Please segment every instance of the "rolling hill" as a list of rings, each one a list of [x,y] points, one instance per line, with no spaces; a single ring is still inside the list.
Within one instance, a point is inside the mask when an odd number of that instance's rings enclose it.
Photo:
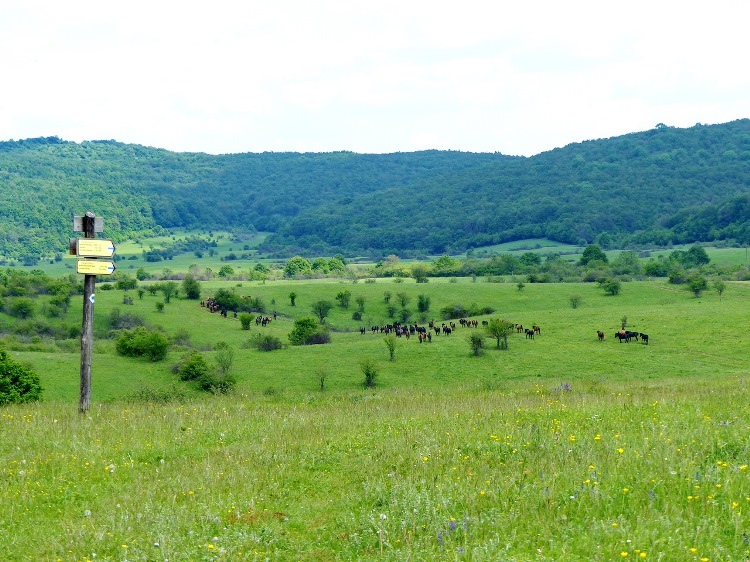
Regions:
[[[49,256],[64,250],[72,233],[72,216],[90,210],[105,218],[105,235],[117,240],[176,228],[272,232],[262,250],[280,255],[341,253],[373,256],[448,253],[525,238],[542,237],[577,245],[596,241],[607,248],[717,241],[750,244],[750,119],[741,119],[730,123],[681,129],[659,124],[652,130],[578,143],[530,157],[444,151],[384,154],[328,153],[254,153],[217,155],[182,153],[112,141],[69,142],[55,137],[0,142],[0,257]]]

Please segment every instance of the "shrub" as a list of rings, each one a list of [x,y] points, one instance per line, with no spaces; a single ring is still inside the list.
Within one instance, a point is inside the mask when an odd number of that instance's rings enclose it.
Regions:
[[[227,394],[234,390],[237,383],[236,379],[233,375],[227,374],[222,375],[210,372],[203,375],[197,380],[198,388],[201,390],[215,394]]]
[[[325,328],[321,328],[315,319],[311,317],[305,317],[296,320],[293,328],[288,337],[292,345],[306,345],[326,343],[330,343],[330,336],[328,332]]]
[[[136,313],[127,312],[123,314],[118,308],[113,308],[109,313],[107,321],[110,330],[129,329],[139,326],[143,326],[145,323],[144,319]]]
[[[254,318],[252,314],[245,312],[239,314],[239,318],[242,330],[250,330]]]
[[[484,344],[484,340],[481,334],[474,332],[468,336],[468,341],[473,354],[477,356],[481,355]]]
[[[362,313],[359,311],[354,311],[352,315],[352,319],[356,321],[361,321],[362,317]]]
[[[185,381],[195,380],[208,373],[208,365],[203,356],[198,351],[193,351],[192,353],[186,354],[178,365],[177,371],[179,375],[180,380]]]
[[[366,359],[361,361],[360,366],[365,378],[364,384],[366,388],[371,388],[375,386],[378,373],[377,368],[374,363],[370,360]]]
[[[145,357],[153,361],[163,360],[166,356],[169,344],[168,339],[162,333],[155,331],[151,331],[141,326],[132,329],[123,331],[117,336],[116,343],[116,350],[120,355],[135,357]]]
[[[255,340],[254,344],[257,349],[261,351],[271,351],[283,348],[283,342],[278,338],[274,336],[268,335],[262,335],[258,334]]]
[[[40,400],[42,395],[43,390],[41,386],[39,377],[28,367],[16,362],[9,357],[6,351],[0,349],[0,405],[15,403],[31,402]]]

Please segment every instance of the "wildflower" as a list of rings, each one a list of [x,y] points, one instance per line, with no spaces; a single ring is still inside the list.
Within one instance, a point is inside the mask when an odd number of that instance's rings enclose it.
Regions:
[[[621,447],[617,449],[617,452],[621,454],[624,453],[624,449]]]
[[[622,557],[626,557],[628,556],[628,552],[624,551],[623,551],[620,553]]]

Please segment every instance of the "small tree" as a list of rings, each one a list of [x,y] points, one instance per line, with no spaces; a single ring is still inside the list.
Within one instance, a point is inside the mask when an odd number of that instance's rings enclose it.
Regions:
[[[185,294],[186,298],[192,300],[196,300],[200,299],[201,288],[200,287],[200,282],[195,279],[191,274],[186,274],[182,282],[182,289]]]
[[[621,319],[621,328],[624,330],[628,324],[628,319],[626,315],[624,315]]]
[[[408,305],[410,301],[410,297],[404,292],[399,292],[396,296],[398,302],[402,308],[404,308]]]
[[[395,361],[395,355],[396,339],[391,333],[384,338],[384,341],[389,353],[389,361]]]
[[[604,278],[598,282],[599,284],[605,292],[607,294],[614,296],[620,293],[621,284],[619,280],[612,278]]]
[[[355,298],[355,302],[357,303],[359,312],[364,312],[365,308],[365,304],[366,300],[364,296],[360,295]]]
[[[297,294],[293,291],[291,292],[290,292],[288,296],[289,296],[291,304],[292,307],[296,306],[295,302],[296,300]]]
[[[164,311],[165,305],[163,302],[159,301],[160,302],[156,302],[155,305],[157,312],[161,312],[160,313]]]
[[[365,359],[360,362],[360,367],[365,377],[364,386],[368,388],[373,388],[376,384],[376,380],[378,373],[376,365],[370,359]]]
[[[580,306],[582,298],[580,294],[576,293],[569,296],[569,302],[572,308],[576,309]]]
[[[717,292],[721,300],[722,295],[725,290],[726,286],[725,282],[720,278],[718,278],[714,280],[713,285],[714,288]]]
[[[519,291],[523,290],[525,286],[525,284],[523,281],[519,281],[516,286]]]
[[[473,354],[477,356],[481,355],[484,344],[484,340],[480,333],[473,332],[468,336],[468,341]]]
[[[318,318],[321,324],[324,323],[326,317],[334,306],[330,301],[326,300],[321,300],[314,302],[311,308],[313,312]]]
[[[418,297],[417,307],[419,312],[428,312],[430,308],[431,302],[431,298],[421,293]]]
[[[43,389],[40,383],[39,377],[29,368],[11,359],[5,350],[0,350],[0,406],[13,403],[33,402],[41,399]]]
[[[176,295],[178,287],[177,283],[174,281],[166,281],[159,284],[159,288],[164,295],[165,303],[169,304],[172,296]]]
[[[217,370],[221,376],[226,376],[232,368],[234,359],[234,352],[231,348],[227,347],[216,351],[215,355],[215,359]]]
[[[389,304],[391,299],[392,295],[391,291],[385,291],[383,294],[384,302],[385,304]]]
[[[485,327],[486,332],[492,337],[496,339],[497,345],[496,344],[497,349],[508,350],[508,335],[511,334],[515,327],[514,323],[505,320],[497,319],[491,319]]]
[[[708,288],[708,283],[707,279],[701,273],[696,273],[689,276],[687,282],[690,290],[694,293],[695,297],[699,297],[702,292]]]
[[[350,301],[352,295],[350,291],[345,290],[340,292],[336,295],[336,299],[339,303],[342,308],[348,309]]]

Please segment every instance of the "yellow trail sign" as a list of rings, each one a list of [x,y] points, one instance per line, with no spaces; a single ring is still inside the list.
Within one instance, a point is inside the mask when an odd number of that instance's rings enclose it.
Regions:
[[[112,240],[104,239],[95,239],[79,238],[76,242],[76,253],[78,256],[91,257],[112,257],[115,252],[115,246]]]
[[[116,268],[114,262],[109,260],[83,259],[79,259],[77,262],[77,273],[89,275],[108,275],[114,273]]]

